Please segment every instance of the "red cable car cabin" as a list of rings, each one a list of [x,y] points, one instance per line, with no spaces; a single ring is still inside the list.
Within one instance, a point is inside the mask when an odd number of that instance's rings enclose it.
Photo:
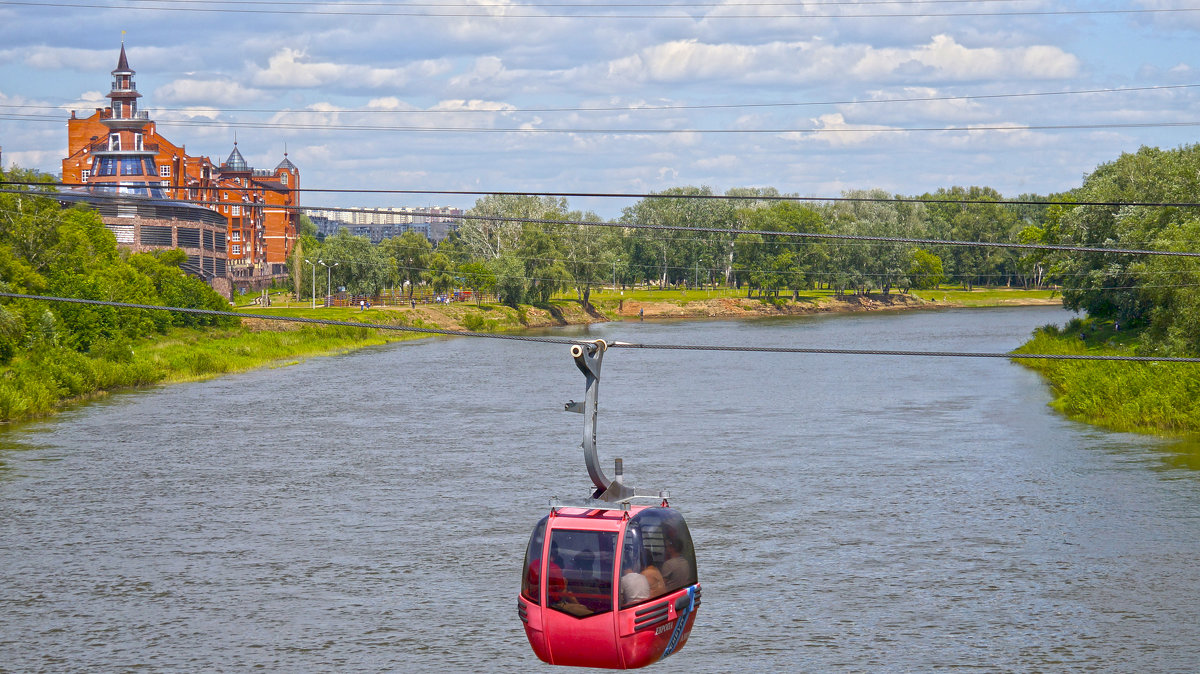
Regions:
[[[556,507],[536,525],[527,549],[518,610],[531,646],[540,659],[550,664],[610,668],[636,668],[649,665],[684,647],[694,622],[700,597],[693,543],[682,515],[665,507],[628,506],[624,509]]]

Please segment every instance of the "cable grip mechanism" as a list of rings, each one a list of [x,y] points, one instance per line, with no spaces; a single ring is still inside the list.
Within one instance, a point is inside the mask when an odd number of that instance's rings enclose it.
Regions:
[[[596,444],[599,382],[603,356],[608,346],[604,340],[596,340],[589,343],[571,345],[571,354],[578,368],[585,375],[585,394],[583,402],[569,401],[564,406],[565,411],[583,413],[585,418],[582,445],[586,467],[595,488],[591,499],[611,503],[626,502],[639,496],[658,497],[661,492],[643,494],[624,485],[622,458],[615,459],[615,478],[609,479],[600,465]]]

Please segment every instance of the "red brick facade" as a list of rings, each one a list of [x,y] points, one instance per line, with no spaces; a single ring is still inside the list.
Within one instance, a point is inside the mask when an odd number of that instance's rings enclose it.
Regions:
[[[226,222],[228,274],[237,284],[238,279],[260,279],[284,274],[287,258],[296,240],[298,212],[294,209],[300,171],[285,157],[273,170],[255,170],[247,165],[235,144],[227,162],[217,165],[206,156],[194,156],[158,133],[157,124],[138,108],[139,94],[122,44],[118,65],[114,72],[109,107],[95,109],[88,117],[80,117],[73,111],[68,123],[68,156],[62,162],[63,182],[101,193],[197,203],[222,215]]]

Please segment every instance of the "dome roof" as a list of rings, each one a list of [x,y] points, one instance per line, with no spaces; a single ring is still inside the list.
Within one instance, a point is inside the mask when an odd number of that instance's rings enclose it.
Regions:
[[[246,171],[250,170],[246,161],[239,151],[235,142],[234,148],[226,161],[221,168],[228,171]]]

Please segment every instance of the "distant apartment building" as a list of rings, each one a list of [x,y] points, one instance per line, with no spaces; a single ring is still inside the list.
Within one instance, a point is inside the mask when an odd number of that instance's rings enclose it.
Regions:
[[[138,109],[140,97],[123,43],[109,93],[110,104],[82,118],[73,110],[68,121],[68,155],[62,162],[62,182],[79,186],[68,199],[94,204],[108,227],[116,233],[119,244],[139,250],[180,246],[189,254],[189,269],[221,290],[233,284],[258,287],[286,274],[286,262],[296,239],[298,215],[295,209],[300,170],[285,156],[274,169],[260,170],[249,166],[235,143],[226,161],[218,165],[205,156],[193,156],[161,134],[147,112]],[[153,214],[171,214],[174,220],[153,219]]]
[[[322,234],[331,235],[344,228],[352,235],[366,237],[375,243],[400,235],[407,231],[416,231],[435,243],[441,241],[460,224],[463,213],[462,209],[450,207],[391,207],[385,208],[307,209],[304,211]]]

